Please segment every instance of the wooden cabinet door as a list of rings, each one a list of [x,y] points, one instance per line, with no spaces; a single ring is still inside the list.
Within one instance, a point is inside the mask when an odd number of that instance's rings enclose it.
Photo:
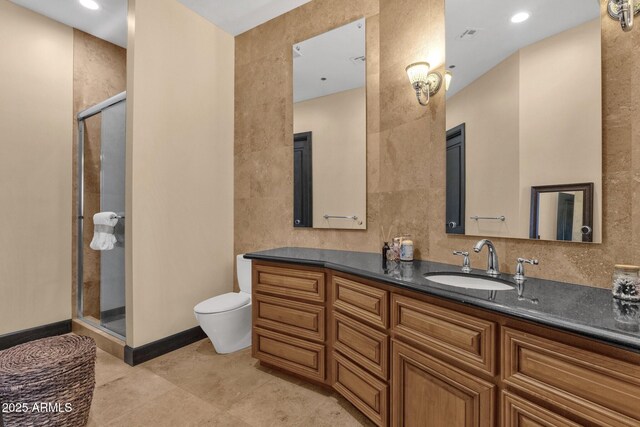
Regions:
[[[494,425],[495,415],[495,386],[490,383],[397,341],[392,340],[392,395],[391,416],[392,426],[417,427],[489,427]]]

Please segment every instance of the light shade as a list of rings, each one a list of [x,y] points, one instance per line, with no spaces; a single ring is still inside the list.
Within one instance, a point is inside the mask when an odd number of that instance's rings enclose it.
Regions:
[[[406,67],[406,71],[412,86],[419,82],[426,83],[427,81],[430,68],[430,64],[426,62],[417,62],[410,65]]]
[[[445,71],[444,72],[444,76],[445,90],[448,91],[452,80],[452,75],[451,71],[447,70]]]

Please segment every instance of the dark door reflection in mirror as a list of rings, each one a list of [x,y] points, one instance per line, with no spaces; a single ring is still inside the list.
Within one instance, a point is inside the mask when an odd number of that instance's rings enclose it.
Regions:
[[[312,180],[312,131],[294,134],[294,223],[294,227],[313,227],[312,208],[313,199],[312,194],[313,189]]]
[[[447,131],[446,149],[446,229],[449,234],[464,234],[465,230],[465,124],[460,125]]]
[[[582,184],[552,185],[531,187],[530,239],[568,241],[577,242],[593,242],[593,203],[594,183],[584,183]]]

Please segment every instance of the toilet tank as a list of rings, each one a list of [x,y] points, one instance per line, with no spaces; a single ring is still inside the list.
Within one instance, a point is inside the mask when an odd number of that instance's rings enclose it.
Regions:
[[[251,265],[251,260],[243,258],[244,254],[238,254],[237,257],[237,276],[239,287],[241,291],[247,293],[251,294],[251,288],[252,280],[251,276],[252,272]]]

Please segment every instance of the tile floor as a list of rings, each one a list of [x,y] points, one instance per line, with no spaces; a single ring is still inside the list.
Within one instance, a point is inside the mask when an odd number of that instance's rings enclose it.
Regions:
[[[96,373],[96,385],[89,423],[89,427],[102,426],[232,426],[236,427],[251,426],[373,426],[368,420],[343,398],[330,391],[307,383],[282,373],[262,367],[251,356],[250,349],[227,355],[220,355],[215,352],[208,338],[135,367],[131,367],[105,352],[98,350]]]

